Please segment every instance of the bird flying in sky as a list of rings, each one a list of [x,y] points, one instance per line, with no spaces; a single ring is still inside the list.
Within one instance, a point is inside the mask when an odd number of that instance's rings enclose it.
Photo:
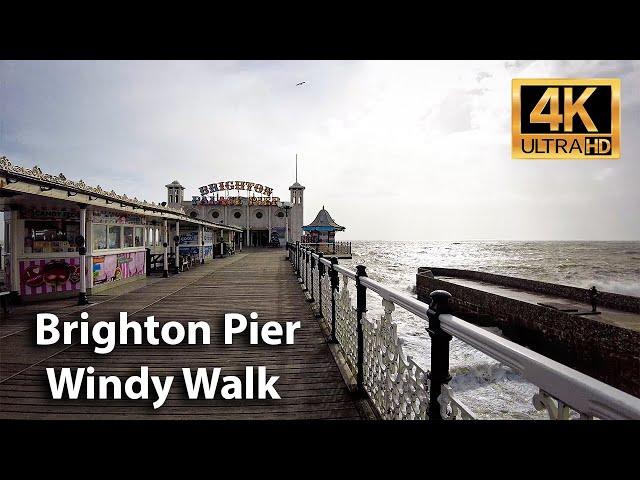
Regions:
[[[297,83],[296,86],[299,86],[307,82],[303,81],[303,82]]]

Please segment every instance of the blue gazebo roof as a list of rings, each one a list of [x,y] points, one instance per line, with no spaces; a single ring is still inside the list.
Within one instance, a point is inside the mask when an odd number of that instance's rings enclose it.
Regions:
[[[313,222],[308,225],[302,227],[304,231],[344,231],[345,227],[338,225],[332,218],[327,210],[326,211],[324,205],[317,215]]]

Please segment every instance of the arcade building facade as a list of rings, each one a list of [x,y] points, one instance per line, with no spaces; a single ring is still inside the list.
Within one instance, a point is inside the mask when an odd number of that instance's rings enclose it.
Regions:
[[[241,180],[215,182],[200,187],[197,195],[184,198],[184,188],[177,180],[166,185],[167,191],[167,207],[183,209],[190,218],[203,220],[235,227],[241,230],[240,235],[236,236],[236,249],[245,246],[268,246],[276,239],[282,247],[286,241],[294,242],[301,240],[303,233],[304,186],[296,182],[289,187],[289,201],[282,201],[280,197],[275,196],[272,188],[257,182]]]

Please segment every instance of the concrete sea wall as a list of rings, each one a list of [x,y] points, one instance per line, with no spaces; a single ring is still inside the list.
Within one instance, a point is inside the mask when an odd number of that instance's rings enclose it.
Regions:
[[[558,296],[572,300],[589,303],[588,290],[575,287],[531,280],[520,278],[477,271],[447,268],[419,267],[418,272],[429,270],[436,276],[447,276],[482,281],[513,288],[519,288],[538,293]],[[605,307],[636,313],[640,313],[640,298],[631,296],[599,291],[598,296],[598,305]]]
[[[509,339],[635,396],[640,397],[640,332],[630,330],[545,307],[458,285],[429,276],[429,270],[435,275],[463,277],[457,272],[464,272],[467,278],[498,283],[487,277],[501,277],[501,285],[526,288],[522,286],[537,282],[537,287],[547,290],[532,290],[542,293],[557,294],[565,289],[582,291],[584,300],[584,290],[522,279],[476,272],[448,269],[421,267],[417,275],[416,288],[419,301],[430,302],[429,295],[433,290],[445,290],[452,294],[452,314],[481,326],[498,326]],[[631,308],[639,300],[634,297],[629,297],[618,304]],[[627,297],[622,295],[610,294],[609,301],[618,302],[614,297]],[[551,287],[559,287],[555,291]]]

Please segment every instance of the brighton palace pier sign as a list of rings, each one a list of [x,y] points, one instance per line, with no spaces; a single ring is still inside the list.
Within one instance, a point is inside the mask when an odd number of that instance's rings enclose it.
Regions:
[[[206,194],[213,194],[235,190],[245,190],[248,192],[254,192],[263,195],[259,197],[253,196],[249,196],[247,200],[249,205],[257,205],[266,206],[270,205],[277,206],[281,198],[271,196],[273,189],[258,183],[243,181],[227,181],[206,185],[199,188],[201,196],[192,196],[192,205],[244,205],[244,198],[239,196],[231,196],[215,198],[214,195],[207,197]]]

